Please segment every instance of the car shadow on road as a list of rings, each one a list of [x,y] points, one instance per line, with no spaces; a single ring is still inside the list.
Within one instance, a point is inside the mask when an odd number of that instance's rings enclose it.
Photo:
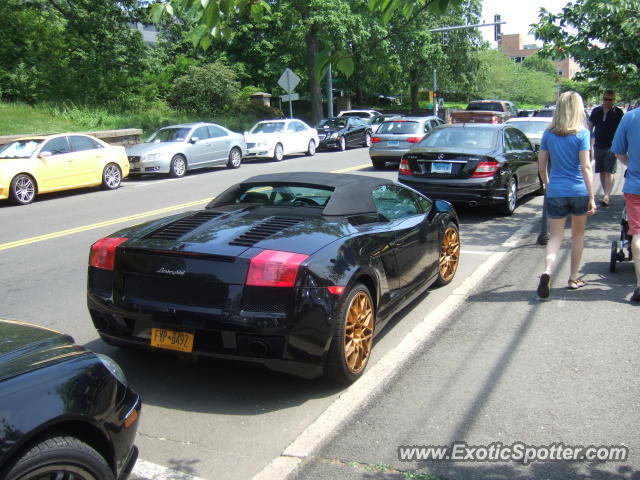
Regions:
[[[99,353],[104,353],[116,360],[123,370],[130,384],[141,396],[146,404],[187,411],[233,415],[257,415],[301,405],[311,399],[330,396],[344,389],[321,379],[309,380],[269,371],[260,366],[228,361],[204,358],[194,361],[171,352],[128,349],[110,346],[97,339],[86,344],[87,348]]]

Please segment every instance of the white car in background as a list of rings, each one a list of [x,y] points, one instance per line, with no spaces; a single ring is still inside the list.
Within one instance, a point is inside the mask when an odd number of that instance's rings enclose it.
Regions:
[[[550,126],[553,117],[542,117],[534,116],[532,117],[512,117],[506,122],[519,129],[525,134],[533,146],[535,151],[539,150],[541,140],[544,130]]]
[[[355,109],[353,110],[349,110],[341,111],[338,115],[338,117],[347,116],[355,116],[361,118],[365,121],[367,121],[373,117],[382,115],[382,113],[378,111],[371,109]]]
[[[281,161],[285,155],[300,153],[305,153],[310,156],[314,156],[319,142],[317,131],[299,119],[275,119],[257,122],[244,136],[247,147],[245,158],[271,158],[277,161]]]

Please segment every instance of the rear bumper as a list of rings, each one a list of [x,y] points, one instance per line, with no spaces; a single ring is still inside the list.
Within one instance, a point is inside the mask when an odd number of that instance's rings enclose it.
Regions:
[[[399,162],[404,154],[408,152],[411,149],[384,149],[370,148],[369,153],[370,158],[382,160],[392,162]]]
[[[433,199],[439,199],[446,200],[453,203],[462,203],[480,205],[493,205],[503,203],[506,195],[506,188],[498,183],[495,179],[481,179],[450,180],[424,179],[416,180],[411,176],[399,175],[398,181],[424,194]]]
[[[101,297],[88,292],[88,306],[94,325],[102,339],[107,343],[158,351],[157,347],[151,346],[151,328],[160,328],[194,334],[193,352],[179,354],[195,357],[209,357],[260,364],[271,370],[308,378],[315,378],[321,376],[332,336],[334,319],[333,312],[337,310],[339,300],[327,292],[326,288],[301,289],[297,294],[298,306],[286,313],[275,313],[221,310],[208,312],[180,310],[180,306],[173,307],[146,305],[129,305],[125,308],[111,305]]]

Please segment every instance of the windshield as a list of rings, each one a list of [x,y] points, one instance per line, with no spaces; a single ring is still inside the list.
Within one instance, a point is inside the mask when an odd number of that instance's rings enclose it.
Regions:
[[[422,147],[468,148],[483,149],[492,149],[496,144],[498,130],[482,128],[467,128],[446,127],[433,129],[418,145]]]
[[[546,122],[542,121],[538,122],[523,122],[516,121],[508,123],[518,128],[528,136],[536,136],[541,137],[545,129],[549,128],[550,122]]]
[[[419,126],[418,122],[410,121],[388,121],[382,123],[378,129],[376,134],[396,134],[400,135],[407,134],[413,134],[418,133]]]
[[[11,142],[0,149],[0,158],[22,158],[31,157],[37,148],[43,141],[43,139],[32,140],[22,140]]]
[[[344,118],[331,118],[329,119],[325,119],[320,121],[316,128],[344,128],[348,120]]]
[[[294,185],[266,185],[251,186],[239,192],[233,203],[256,203],[273,206],[285,206],[289,207],[293,206],[308,207],[324,207],[330,198],[333,190],[329,188],[313,187]]]
[[[470,103],[466,110],[469,111],[490,111],[503,112],[504,110],[503,106],[499,103],[483,102],[481,103]]]
[[[157,131],[148,138],[145,143],[177,142],[185,141],[191,129],[182,127],[183,128],[164,128]]]
[[[340,116],[346,117],[348,116],[357,117],[361,118],[366,119],[370,118],[373,115],[367,112],[343,112],[339,114],[341,115]]]
[[[262,122],[255,125],[248,133],[254,134],[259,133],[284,133],[285,122]]]

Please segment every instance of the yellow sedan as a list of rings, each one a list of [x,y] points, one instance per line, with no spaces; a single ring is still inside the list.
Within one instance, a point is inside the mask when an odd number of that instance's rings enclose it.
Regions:
[[[18,205],[25,205],[31,203],[37,194],[91,186],[102,185],[104,189],[112,190],[119,187],[122,179],[129,175],[129,163],[124,147],[110,145],[89,135],[68,133],[55,135],[26,137],[9,143],[0,149],[0,200],[7,199]]]

